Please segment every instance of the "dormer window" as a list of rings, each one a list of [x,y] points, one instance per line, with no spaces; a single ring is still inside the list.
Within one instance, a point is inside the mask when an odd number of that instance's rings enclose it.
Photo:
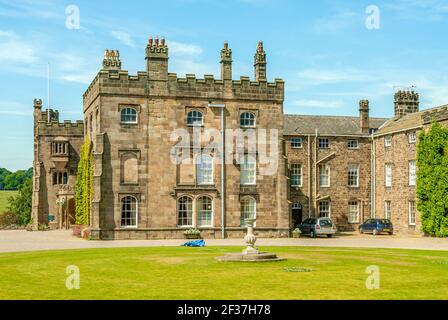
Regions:
[[[128,107],[123,109],[122,109],[120,113],[121,115],[121,124],[137,124],[137,110],[133,108]]]
[[[202,126],[203,124],[203,116],[202,112],[194,110],[192,111],[190,111],[187,115],[187,125],[190,126]]]
[[[251,128],[255,127],[256,123],[255,122],[255,118],[256,118],[254,114],[250,112],[245,112],[241,114],[240,119],[240,126],[243,128]]]
[[[68,156],[69,154],[69,146],[68,142],[53,142],[52,145],[52,155],[61,156]]]

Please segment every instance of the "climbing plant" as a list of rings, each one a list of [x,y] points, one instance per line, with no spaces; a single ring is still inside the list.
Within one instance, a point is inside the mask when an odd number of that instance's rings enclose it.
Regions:
[[[91,204],[93,197],[93,152],[92,145],[88,138],[86,138],[81,148],[80,159],[78,166],[77,178],[75,188],[76,216],[76,224],[83,225],[88,225],[91,209]]]
[[[422,226],[422,231],[430,235],[441,237],[448,237],[448,129],[443,127],[440,123],[434,122],[427,132],[422,132],[419,137],[419,143],[417,149],[417,164],[418,168],[417,183],[417,187],[418,209],[421,214]]]

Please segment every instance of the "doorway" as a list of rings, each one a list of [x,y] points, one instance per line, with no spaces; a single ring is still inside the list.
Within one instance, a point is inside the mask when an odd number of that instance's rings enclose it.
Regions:
[[[292,205],[292,219],[293,229],[295,229],[298,225],[302,223],[303,217],[303,212],[302,205],[299,203],[295,203],[293,204]]]

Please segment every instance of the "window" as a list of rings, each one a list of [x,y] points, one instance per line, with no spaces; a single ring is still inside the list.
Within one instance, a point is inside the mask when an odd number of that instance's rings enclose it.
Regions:
[[[303,146],[303,139],[301,138],[292,138],[291,141],[291,147],[295,149],[298,148],[302,148]]]
[[[350,202],[349,203],[349,209],[348,222],[353,224],[354,223],[359,223],[359,205],[358,201],[352,201]]]
[[[392,145],[392,137],[393,136],[389,135],[387,136],[386,136],[384,141],[385,145],[385,147],[391,147]]]
[[[385,219],[389,219],[389,221],[392,217],[392,212],[391,201],[385,201],[385,213],[384,217]]]
[[[411,132],[410,132],[408,137],[409,139],[409,143],[411,144],[416,143],[417,140],[417,136],[415,131]]]
[[[245,112],[241,114],[240,119],[240,126],[243,127],[255,127],[255,116],[253,113],[247,112]]]
[[[359,187],[359,165],[355,164],[351,164],[353,165],[349,165],[348,170],[348,186],[353,187]]]
[[[197,223],[198,227],[211,227],[212,225],[213,207],[211,198],[204,196],[197,199]]]
[[[68,183],[68,174],[65,170],[65,172],[53,172],[53,185],[67,185]]]
[[[330,166],[328,165],[319,165],[319,186],[322,187],[329,187],[330,185]]]
[[[388,187],[392,187],[392,165],[391,163],[387,163],[385,166],[385,186]]]
[[[199,155],[197,158],[196,167],[196,171],[197,183],[200,185],[211,185],[214,183],[213,178],[213,159],[211,156],[207,155]]]
[[[203,113],[195,110],[194,111],[190,111],[187,116],[187,125],[190,126],[202,126],[203,124]]]
[[[409,201],[409,225],[414,226],[416,225],[416,206],[415,201]]]
[[[359,141],[355,139],[349,139],[347,143],[347,147],[350,149],[358,149],[359,147]]]
[[[302,187],[302,165],[300,164],[292,164],[291,167],[291,177],[290,175],[291,183],[291,187]]]
[[[67,142],[53,142],[52,145],[52,155],[63,155],[65,156],[69,154],[69,147]]]
[[[178,226],[181,227],[191,227],[193,224],[192,215],[193,217],[193,202],[191,198],[185,196],[185,197],[180,198],[178,201]]]
[[[241,165],[241,185],[255,185],[256,183],[256,165],[255,156],[246,154],[245,156],[244,154],[244,160],[242,164]]]
[[[241,202],[241,219],[240,223],[241,227],[245,227],[246,225],[245,219],[255,219],[256,217],[256,201],[252,198],[248,197],[250,198],[244,198]]]
[[[318,140],[319,148],[321,149],[325,149],[329,148],[329,139],[327,138],[319,138]]]
[[[137,227],[137,200],[135,197],[129,196],[125,196],[121,201],[121,227],[125,228],[132,227]]]
[[[124,124],[136,124],[137,122],[137,111],[133,108],[125,108],[121,110],[121,123]]]
[[[294,205],[293,203],[291,207],[292,209],[293,210],[298,210],[302,209],[302,205],[299,203],[294,203]]]
[[[414,160],[410,161],[409,162],[409,185],[412,186],[416,186],[416,181],[417,177],[416,170],[416,161]]]
[[[318,205],[319,215],[319,217],[326,217],[330,218],[330,201],[326,200],[324,201],[320,201]]]

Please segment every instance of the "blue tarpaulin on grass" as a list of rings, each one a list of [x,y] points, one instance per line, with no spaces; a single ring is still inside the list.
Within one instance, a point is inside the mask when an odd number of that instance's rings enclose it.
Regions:
[[[188,247],[205,247],[205,241],[203,240],[192,240],[194,241],[190,241],[184,244],[183,245],[183,246]]]

